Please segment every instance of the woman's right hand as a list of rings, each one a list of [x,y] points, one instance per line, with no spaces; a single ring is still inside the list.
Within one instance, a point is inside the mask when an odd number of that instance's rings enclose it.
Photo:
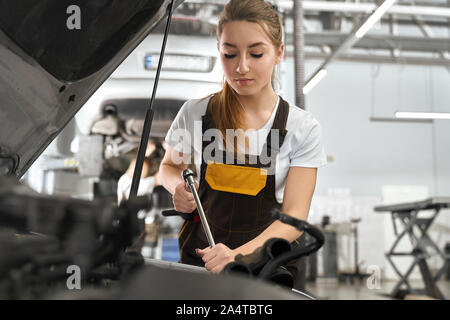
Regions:
[[[187,169],[191,156],[177,151],[166,144],[166,151],[164,157],[161,162],[158,178],[166,190],[167,190],[172,194],[174,209],[177,211],[185,213],[192,213],[196,208],[196,204],[193,196],[189,189],[186,185],[184,180],[181,176],[183,170]],[[198,185],[196,181],[195,186],[198,191]]]
[[[196,208],[196,204],[193,195],[190,190],[186,185],[185,181],[181,181],[175,186],[175,191],[173,195],[173,201],[174,209],[179,212],[188,213],[192,213]],[[196,187],[198,190],[198,186],[196,183]]]

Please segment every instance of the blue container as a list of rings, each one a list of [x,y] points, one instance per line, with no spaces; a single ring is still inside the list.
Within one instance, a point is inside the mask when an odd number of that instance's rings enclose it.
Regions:
[[[176,238],[163,238],[162,243],[162,255],[161,259],[166,261],[175,262],[179,262],[180,257],[179,254],[178,239]]]

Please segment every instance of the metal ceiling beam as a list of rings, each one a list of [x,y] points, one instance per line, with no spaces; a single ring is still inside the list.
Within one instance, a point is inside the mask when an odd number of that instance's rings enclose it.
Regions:
[[[366,35],[351,47],[369,49],[384,49],[388,50],[395,49],[399,49],[403,51],[419,51],[421,52],[450,51],[450,42],[448,38],[413,37],[405,36],[379,35]],[[321,47],[326,46],[337,47],[343,43],[348,36],[348,34],[344,34],[337,32],[305,32],[305,45]],[[290,36],[286,36],[287,45],[292,45],[292,40]]]
[[[448,28],[448,18],[432,17],[421,17],[427,25],[431,27],[435,27]],[[398,25],[407,25],[416,26],[416,24],[413,20],[411,16],[395,15],[395,20]],[[310,23],[313,21],[321,21],[319,15],[314,13],[310,11],[308,14],[305,14],[305,19]],[[390,23],[391,18],[392,14],[388,14],[388,16],[382,18],[379,22],[386,24]],[[344,13],[340,13],[345,21],[350,22],[353,20],[353,16],[345,15]]]
[[[327,11],[334,12],[357,13],[370,13],[378,6],[374,3],[358,3],[339,1],[317,1],[302,1],[303,6],[305,11]],[[408,5],[393,5],[388,12],[389,14],[410,15],[432,16],[443,17],[450,17],[450,8],[434,6],[414,5],[416,6]],[[212,5],[225,5],[229,0],[185,0],[184,3],[214,4]],[[280,9],[287,10],[293,10],[293,0],[272,0]]]
[[[435,66],[449,67],[449,62],[447,59],[437,58],[413,57],[406,56],[402,55],[396,59],[390,55],[374,54],[370,53],[366,54],[353,54],[343,54],[337,57],[336,60],[341,61],[355,62],[368,63],[388,63],[410,65]],[[311,52],[305,51],[305,59],[308,60],[314,59],[315,60],[322,60],[328,57],[328,55],[323,53],[317,52]],[[292,57],[292,53],[288,46],[286,54],[287,57]]]
[[[330,11],[335,12],[358,13],[370,13],[378,7],[376,4],[366,3],[354,3],[339,1],[303,1],[303,6],[305,11]],[[388,10],[388,14],[410,15],[431,16],[443,17],[450,18],[450,8],[431,6],[416,6],[394,5]],[[287,10],[292,10],[293,6],[293,2],[288,0],[286,1],[274,1],[277,3],[278,7]]]
[[[331,62],[350,48],[363,38],[367,32],[388,10],[392,7],[396,0],[384,0],[380,5],[375,8],[367,18],[365,18],[363,23],[362,23],[349,34],[346,37],[342,42],[325,60],[313,73],[308,79],[305,86],[304,90],[308,92],[325,76],[327,72],[326,67]]]
[[[390,35],[393,36],[397,36],[398,34],[398,28],[397,19],[395,14],[391,14],[390,16],[389,14],[389,27]],[[400,55],[400,50],[398,46],[394,47],[396,48],[391,49],[391,53],[394,58],[398,58]]]
[[[419,27],[419,28],[426,38],[430,39],[434,39],[435,37],[434,33],[432,31],[420,16],[414,16],[413,18]],[[438,50],[438,51],[442,58],[446,59],[450,59],[450,54],[449,56],[448,51],[450,51],[450,41],[448,38],[446,49],[442,50]]]
[[[387,14],[394,14],[400,12],[400,13],[396,18],[398,24],[414,24],[411,17],[415,15],[421,15],[422,17],[428,25],[446,27],[448,23],[444,20],[440,21],[435,19],[450,17],[450,6],[445,7],[418,5],[413,6],[401,5],[391,7]],[[317,18],[316,13],[321,11],[330,12],[335,12],[340,13],[342,19],[349,19],[346,13],[350,14],[359,13],[369,13],[376,7],[374,4],[366,3],[333,2],[323,1],[303,1],[304,6],[306,5],[304,16],[308,19],[313,19]],[[219,7],[224,5],[230,0],[185,0],[184,3],[188,3]],[[272,2],[277,4],[279,9],[284,12],[291,11],[293,8],[292,0],[282,1],[272,0]],[[209,22],[214,23],[214,19]]]

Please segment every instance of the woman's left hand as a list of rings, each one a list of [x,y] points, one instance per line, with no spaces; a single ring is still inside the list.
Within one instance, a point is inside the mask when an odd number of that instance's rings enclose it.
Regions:
[[[205,264],[205,268],[209,271],[215,274],[220,273],[227,264],[234,261],[235,257],[237,253],[233,250],[229,248],[225,245],[221,243],[217,243],[213,248],[209,247],[202,249],[196,249],[196,253],[201,257]]]

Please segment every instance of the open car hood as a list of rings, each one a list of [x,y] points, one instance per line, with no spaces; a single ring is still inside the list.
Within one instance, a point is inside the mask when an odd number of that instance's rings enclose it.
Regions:
[[[135,0],[131,1],[115,0],[20,0],[16,1],[0,0],[0,175],[9,174],[21,177],[25,172],[91,96],[118,66],[167,14],[171,0]],[[68,26],[79,16],[80,29],[69,29]],[[78,6],[80,15],[76,16],[77,11],[67,10],[72,5]],[[175,8],[184,1],[176,0]]]

